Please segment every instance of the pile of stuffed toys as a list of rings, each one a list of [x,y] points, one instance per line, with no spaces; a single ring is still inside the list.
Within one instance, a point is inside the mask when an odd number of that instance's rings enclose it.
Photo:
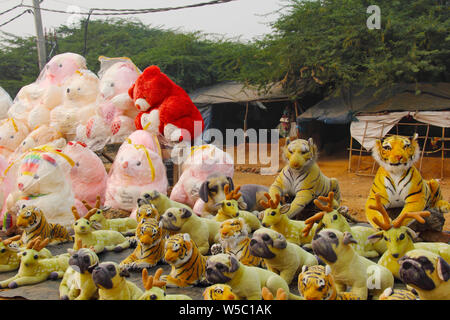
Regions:
[[[0,169],[3,173],[0,194],[3,228],[16,235],[0,241],[0,272],[18,271],[15,276],[0,282],[0,288],[12,288],[60,278],[60,298],[72,300],[187,300],[190,296],[166,294],[166,287],[202,286],[204,300],[288,300],[357,300],[372,299],[405,300],[450,299],[450,244],[414,241],[418,236],[411,223],[426,224],[430,215],[450,212],[450,204],[444,200],[437,181],[423,179],[414,165],[420,149],[416,137],[391,136],[376,143],[372,154],[380,165],[366,204],[367,224],[351,224],[348,220],[348,209],[340,205],[341,195],[338,180],[323,175],[317,163],[317,148],[311,139],[287,141],[284,152],[288,161],[270,187],[254,184],[235,186],[233,182],[234,165],[232,157],[213,145],[195,145],[182,165],[182,174],[170,193],[160,142],[162,138],[172,142],[197,139],[193,121],[203,122],[199,112],[186,93],[154,65],[141,72],[129,59],[100,57],[101,69],[98,76],[87,69],[85,59],[77,54],[65,53],[52,58],[35,82],[22,88],[13,102],[6,105],[7,115],[0,125]],[[95,152],[109,143],[122,143],[108,173]],[[103,251],[119,252],[129,249],[131,254],[121,262],[101,261]],[[73,248],[66,253],[54,256],[47,247],[73,241]],[[104,213],[111,208],[129,211],[130,217],[109,219]],[[142,272],[142,289],[126,279],[130,272]],[[166,274],[160,269],[150,276],[148,269],[160,264],[170,264],[170,273]],[[305,219],[300,218],[308,205],[317,211]],[[398,217],[391,217],[388,210],[397,207],[403,208]],[[394,289],[394,280],[403,282],[405,289]]]

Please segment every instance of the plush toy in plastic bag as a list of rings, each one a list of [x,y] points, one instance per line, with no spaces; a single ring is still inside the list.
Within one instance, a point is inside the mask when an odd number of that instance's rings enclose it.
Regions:
[[[16,177],[16,184],[13,191],[9,195],[6,202],[6,207],[9,212],[16,213],[22,208],[26,206],[35,206],[41,209],[50,223],[57,223],[66,227],[70,226],[73,221],[73,217],[71,208],[74,204],[74,195],[71,186],[69,174],[71,168],[74,164],[73,160],[68,156],[59,150],[47,145],[32,149],[25,153],[17,163]]]
[[[63,152],[72,159],[75,163],[70,172],[70,176],[75,199],[75,205],[80,216],[84,216],[88,211],[81,201],[86,200],[93,208],[96,203],[96,197],[100,195],[100,203],[103,204],[105,199],[105,194],[107,182],[107,173],[101,159],[83,143],[74,141],[69,141],[63,151]]]
[[[12,104],[12,100],[10,96],[4,89],[0,87],[0,120],[3,119],[8,118],[8,111]]]
[[[168,180],[166,174],[166,170],[160,155],[150,150],[141,144],[135,144],[128,138],[120,147],[113,164],[110,170],[107,184],[105,206],[109,206],[116,209],[131,211],[137,206],[137,200],[142,192],[156,190],[163,194],[167,194]]]
[[[194,207],[197,201],[204,202],[199,197],[198,193],[200,186],[211,173],[220,173],[233,178],[234,168],[234,163],[231,156],[217,147],[211,144],[207,144],[207,145],[195,146],[191,148],[191,152],[182,165],[182,173],[178,181],[171,192],[170,199]]]
[[[86,69],[86,62],[85,58],[78,54],[68,52],[54,56],[46,65],[42,70],[38,78],[35,82],[21,88],[8,112],[8,116],[13,118],[18,121],[21,121],[28,126],[30,130],[34,129],[38,125],[48,124],[50,120],[50,111],[55,107],[62,103],[63,93],[64,88],[63,84],[77,69]]]
[[[147,131],[141,130],[137,130],[130,134],[128,138],[133,144],[138,145],[143,145],[148,149],[156,153],[161,157],[162,157],[162,153],[160,143],[158,138],[162,136],[158,136]]]
[[[94,73],[86,69],[87,70],[77,70],[66,82],[64,95],[62,105],[57,106],[51,111],[50,116],[51,126],[54,126],[58,130],[69,140],[75,139],[76,133],[76,129],[79,124],[87,123],[88,119],[95,115],[99,90],[99,79]]]
[[[11,118],[3,120],[0,124],[0,155],[4,157],[7,161],[9,158],[20,144],[26,137],[28,135],[29,131],[26,125],[19,121],[18,122]]]
[[[99,60],[101,64],[99,73],[100,81],[100,95],[98,101],[98,106],[96,115],[90,118],[86,124],[80,124],[77,128],[77,139],[86,143],[94,151],[102,149],[108,143],[122,143],[128,135],[135,131],[134,118],[137,116],[138,112],[134,106],[133,100],[128,96],[128,89],[134,84],[140,73],[140,71],[129,58],[109,58],[100,56]]]

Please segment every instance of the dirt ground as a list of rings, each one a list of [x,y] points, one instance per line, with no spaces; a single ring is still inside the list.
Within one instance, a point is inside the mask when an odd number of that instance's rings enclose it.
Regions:
[[[348,171],[348,151],[343,151],[342,153],[331,156],[319,155],[318,163],[323,173],[329,177],[334,177],[338,179],[342,196],[342,205],[349,207],[351,214],[360,221],[366,221],[364,213],[364,207],[373,180],[373,176],[363,176]],[[263,175],[259,174],[260,164],[249,164],[249,157],[252,146],[247,146],[246,151],[246,164],[235,164],[236,169],[233,179],[236,185],[255,183],[270,186],[277,175]],[[440,178],[441,174],[441,158],[424,158],[422,165],[422,174],[425,179]],[[442,192],[445,200],[450,201],[450,160],[446,159],[444,163],[444,179],[440,180]],[[372,170],[373,160],[369,155],[361,159],[360,168],[368,173]],[[450,231],[450,212],[444,217],[446,218],[444,230]],[[281,157],[281,150],[284,142],[280,141],[280,152],[279,171],[286,163]],[[358,162],[358,157],[354,155],[352,158],[352,170],[356,169]],[[235,162],[237,158],[237,149],[234,147]],[[268,154],[270,154],[270,146],[266,146]],[[263,148],[265,145],[259,145],[258,148]],[[231,154],[233,152],[226,150]],[[374,172],[376,172],[376,166]]]

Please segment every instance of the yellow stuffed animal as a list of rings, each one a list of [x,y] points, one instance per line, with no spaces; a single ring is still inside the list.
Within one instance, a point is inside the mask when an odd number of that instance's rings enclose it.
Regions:
[[[289,243],[283,235],[273,230],[265,228],[256,230],[250,242],[250,253],[255,256],[263,258],[268,269],[279,275],[285,280],[287,284],[291,283],[295,276],[299,274],[303,266],[308,266],[317,265],[318,261],[314,256],[295,244]]]
[[[233,293],[231,288],[229,285],[221,284],[215,284],[213,285],[208,287],[204,290],[202,295],[203,295],[204,300],[238,300],[238,297]]]
[[[146,291],[143,294],[138,300],[193,300],[189,296],[181,294],[167,295],[165,291],[166,282],[159,279],[164,269],[159,268],[156,272],[154,277],[148,275],[147,269],[142,269],[142,280],[144,287]]]

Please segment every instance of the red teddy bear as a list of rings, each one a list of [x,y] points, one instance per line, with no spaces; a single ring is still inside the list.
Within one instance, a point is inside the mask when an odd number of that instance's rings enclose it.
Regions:
[[[158,132],[162,134],[171,141],[193,140],[203,131],[204,127],[203,119],[199,111],[185,91],[160,71],[158,67],[153,65],[145,69],[128,91],[129,96],[133,100],[135,105],[140,112],[135,119],[135,125],[138,130],[147,130],[154,133]],[[201,130],[194,131],[194,121]],[[191,134],[188,137],[187,133]]]

